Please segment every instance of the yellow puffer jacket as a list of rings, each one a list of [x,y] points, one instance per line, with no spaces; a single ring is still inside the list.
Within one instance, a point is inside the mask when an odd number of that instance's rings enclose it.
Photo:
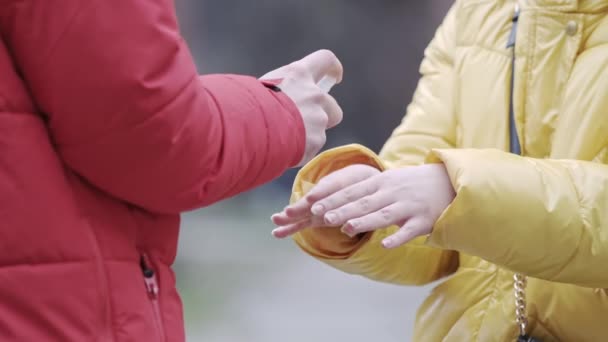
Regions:
[[[422,77],[403,123],[396,129],[379,156],[356,144],[325,152],[302,169],[296,180],[292,201],[300,198],[322,176],[350,164],[365,163],[384,169],[433,162],[444,162],[458,195],[435,225],[431,235],[391,251],[381,248],[380,240],[396,228],[387,228],[351,240],[334,228],[308,229],[294,237],[304,251],[341,270],[380,281],[409,285],[425,284],[452,275],[435,288],[418,312],[414,341],[516,341],[519,329],[515,322],[514,271],[528,276],[527,296],[529,328],[532,335],[545,341],[591,342],[608,341],[608,148],[608,0],[531,0],[519,2],[521,10],[516,30],[513,108],[522,156],[509,153],[512,51],[507,45],[512,30],[515,1],[483,0],[456,1],[426,52],[421,68]]]

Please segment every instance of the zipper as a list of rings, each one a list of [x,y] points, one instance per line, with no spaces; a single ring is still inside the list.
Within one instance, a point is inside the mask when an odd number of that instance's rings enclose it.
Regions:
[[[146,290],[151,303],[157,333],[159,337],[159,341],[166,341],[166,337],[164,329],[159,301],[159,285],[156,273],[151,266],[152,265],[147,254],[141,254],[141,260],[140,262],[143,274]]]
[[[511,69],[510,92],[509,112],[510,152],[514,154],[521,155],[522,151],[516,125],[514,104],[515,76],[515,65],[516,59],[515,50],[520,9],[519,3],[516,3],[514,13],[512,19],[512,26],[506,47],[511,50]],[[528,335],[528,321],[526,303],[526,289],[527,277],[522,274],[514,274],[514,291],[516,308],[515,312],[516,316],[516,320],[519,330],[518,342],[540,342],[540,340],[534,337]]]
[[[521,147],[516,125],[514,109],[514,96],[515,74],[515,61],[516,63],[515,49],[517,34],[518,22],[520,14],[520,6],[516,2],[514,14],[512,18],[512,27],[506,47],[511,50],[512,55],[511,62],[510,98],[509,112],[510,144],[510,152],[520,155],[521,153]]]

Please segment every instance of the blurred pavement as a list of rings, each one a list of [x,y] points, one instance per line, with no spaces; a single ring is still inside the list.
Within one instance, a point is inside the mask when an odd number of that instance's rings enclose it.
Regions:
[[[341,341],[357,342],[382,341],[410,341],[415,312],[430,288],[402,287],[374,282],[361,277],[344,274],[302,253],[291,240],[277,241],[270,236],[271,225],[268,218],[271,213],[286,204],[285,193],[273,194],[270,186],[250,194],[224,203],[219,206],[188,214],[184,217],[180,251],[176,270],[186,312],[188,341],[223,342],[318,342]]]

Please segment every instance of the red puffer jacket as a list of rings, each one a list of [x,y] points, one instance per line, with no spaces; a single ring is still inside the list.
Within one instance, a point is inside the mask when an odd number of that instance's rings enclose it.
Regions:
[[[269,90],[255,78],[225,75],[199,77],[187,48],[178,31],[172,0],[8,0],[0,2],[0,341],[184,341],[182,308],[171,266],[175,258],[180,212],[210,204],[272,179],[301,159],[304,147],[304,127],[296,107],[286,96]]]

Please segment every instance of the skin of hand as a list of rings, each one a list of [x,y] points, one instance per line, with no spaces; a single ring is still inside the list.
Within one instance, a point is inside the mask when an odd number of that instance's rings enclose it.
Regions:
[[[306,144],[304,155],[298,166],[304,165],[316,155],[324,145],[326,141],[326,130],[339,124],[343,117],[343,111],[335,99],[318,85],[324,77],[328,77],[338,83],[342,82],[343,74],[343,68],[341,63],[334,53],[328,50],[319,50],[307,56],[300,60],[270,72],[260,78],[262,80],[268,80],[277,79],[282,81],[276,86],[294,102],[302,117],[306,133]]]
[[[398,225],[402,228],[382,241],[384,248],[394,248],[404,244],[419,236],[430,234],[436,221],[453,200],[456,194],[443,164],[418,165],[381,172],[372,167],[364,165],[353,165],[337,171],[323,178],[308,194],[298,201],[286,207],[283,211],[272,216],[273,223],[279,227],[272,231],[276,238],[284,238],[309,227],[341,227],[342,232],[352,237],[359,234]]]

